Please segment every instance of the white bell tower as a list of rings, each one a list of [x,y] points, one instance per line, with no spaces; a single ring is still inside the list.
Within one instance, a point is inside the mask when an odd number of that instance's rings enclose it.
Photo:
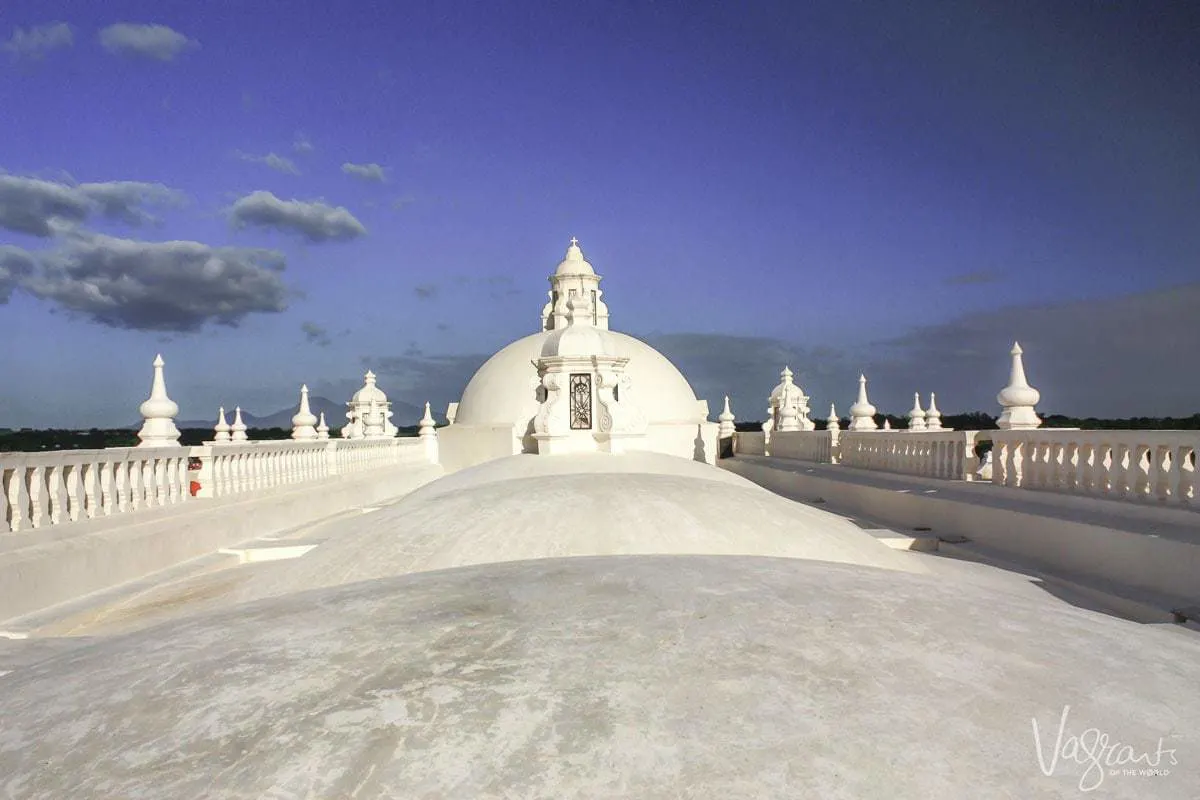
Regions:
[[[591,310],[591,325],[602,330],[609,330],[608,310],[602,299],[603,292],[599,288],[601,277],[596,274],[591,264],[585,260],[577,239],[573,237],[563,259],[550,279],[551,288],[548,293],[549,299],[542,311],[542,331],[560,330],[568,325],[568,304],[573,296],[581,303],[586,302]]]

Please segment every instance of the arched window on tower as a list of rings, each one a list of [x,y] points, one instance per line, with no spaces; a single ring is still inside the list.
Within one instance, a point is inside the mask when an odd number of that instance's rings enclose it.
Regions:
[[[593,289],[591,291],[591,305],[593,313],[592,325],[598,325],[597,295],[597,290]]]

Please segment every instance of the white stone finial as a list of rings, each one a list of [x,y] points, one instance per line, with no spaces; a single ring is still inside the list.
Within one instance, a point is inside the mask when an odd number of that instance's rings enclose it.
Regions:
[[[729,397],[725,394],[723,411],[718,416],[718,437],[722,439],[729,438],[733,436],[735,432],[735,417],[731,410]]]
[[[892,428],[891,424],[889,420],[885,418],[884,424],[882,429],[886,431],[887,430],[891,430]]]
[[[926,430],[931,431],[936,431],[943,430],[941,419],[942,415],[936,404],[936,394],[931,391],[929,406],[926,412]]]
[[[234,421],[231,427],[231,441],[245,441],[248,439],[247,432],[247,427],[242,418],[240,406],[236,406],[235,409]]]
[[[926,414],[920,404],[919,393],[914,392],[914,405],[908,414],[909,420],[909,430],[915,432],[926,431]]]
[[[165,361],[159,353],[153,361],[154,374],[149,398],[140,405],[139,410],[145,422],[138,434],[140,440],[139,447],[178,446],[180,434],[173,421],[179,410],[178,405],[167,396],[163,371]]]
[[[827,430],[835,431],[840,430],[840,421],[836,411],[835,404],[831,404],[830,413],[827,419]]]
[[[419,422],[419,428],[418,433],[419,437],[436,436],[436,426],[434,418],[432,416],[430,403],[426,402],[423,415]]]
[[[1035,408],[1040,399],[1040,393],[1028,383],[1024,369],[1022,357],[1023,352],[1018,342],[1015,341],[1010,353],[1012,359],[1009,384],[997,394],[997,402],[1002,406],[1003,410],[997,424],[1000,429],[1032,429],[1041,426],[1042,420],[1037,416]]]
[[[878,426],[874,419],[876,412],[876,407],[869,402],[866,388],[867,380],[864,374],[860,374],[858,396],[856,401],[850,408],[851,421],[849,427],[849,431],[861,431],[876,430]]]
[[[315,426],[318,421],[317,417],[311,413],[307,386],[302,384],[300,403],[298,411],[291,419],[293,427],[291,438],[298,440],[309,440],[318,438]]]
[[[327,425],[324,412],[321,412],[319,416],[319,421],[316,428],[317,436],[316,438],[320,440],[329,440],[329,426]]]
[[[573,247],[577,248],[579,244],[579,242],[577,238],[573,236],[570,240],[570,246]]]
[[[226,419],[226,415],[224,407],[220,407],[217,424],[214,427],[214,441],[219,443],[230,442],[230,435],[231,428]]]

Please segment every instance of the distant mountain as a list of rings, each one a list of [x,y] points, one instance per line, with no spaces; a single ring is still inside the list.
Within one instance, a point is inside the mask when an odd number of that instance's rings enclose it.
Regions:
[[[255,415],[243,409],[242,414],[243,421],[250,429],[273,428],[292,428],[291,418],[297,413],[298,404],[263,416]],[[316,417],[325,412],[326,421],[332,432],[336,432],[347,423],[345,403],[339,403],[320,396],[310,396],[309,401],[310,409]],[[402,401],[393,401],[391,409],[394,413],[392,423],[399,427],[415,426],[424,414],[424,409]],[[212,428],[215,424],[215,417],[211,420],[188,420],[176,421],[176,428]],[[227,409],[227,421],[233,423],[233,409]],[[141,428],[141,421],[129,427],[136,429]],[[440,415],[434,414],[440,423],[445,421]]]

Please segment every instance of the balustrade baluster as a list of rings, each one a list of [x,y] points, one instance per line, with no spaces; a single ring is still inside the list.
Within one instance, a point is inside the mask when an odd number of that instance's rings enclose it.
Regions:
[[[3,483],[3,489],[6,501],[6,517],[7,527],[10,532],[19,532],[26,515],[23,512],[23,501],[21,489],[25,481],[23,476],[28,467],[20,467],[0,472]]]
[[[78,521],[81,515],[80,472],[83,465],[75,464],[69,464],[64,467],[64,477],[67,519],[71,521]]]
[[[46,483],[46,495],[49,502],[49,524],[54,525],[60,523],[62,516],[62,502],[61,479],[62,465],[52,465],[45,471]]]
[[[1170,447],[1160,445],[1155,448],[1155,461],[1158,467],[1154,488],[1155,498],[1160,502],[1167,502],[1170,496],[1171,474],[1172,469]]]
[[[105,461],[100,461],[97,465],[99,492],[100,499],[99,508],[100,516],[108,516],[112,514],[114,505],[113,490],[113,465]]]
[[[1110,493],[1115,497],[1125,499],[1128,495],[1130,490],[1129,481],[1130,474],[1129,467],[1130,448],[1127,443],[1117,442],[1112,447],[1112,459],[1110,467],[1111,483]]]
[[[1172,501],[1181,505],[1187,505],[1190,500],[1191,467],[1190,460],[1191,447],[1187,445],[1180,445],[1171,450],[1172,472],[1172,478],[1170,485]]]
[[[81,506],[85,518],[90,519],[97,517],[96,470],[96,462],[89,461],[79,466],[79,477],[82,497]]]
[[[131,495],[131,464],[126,459],[115,464],[115,481],[116,503],[118,513],[123,513],[130,509]]]
[[[44,511],[43,507],[44,487],[45,476],[43,467],[33,467],[27,471],[26,478],[27,483],[26,487],[29,500],[29,518],[30,526],[35,529],[40,528]]]

